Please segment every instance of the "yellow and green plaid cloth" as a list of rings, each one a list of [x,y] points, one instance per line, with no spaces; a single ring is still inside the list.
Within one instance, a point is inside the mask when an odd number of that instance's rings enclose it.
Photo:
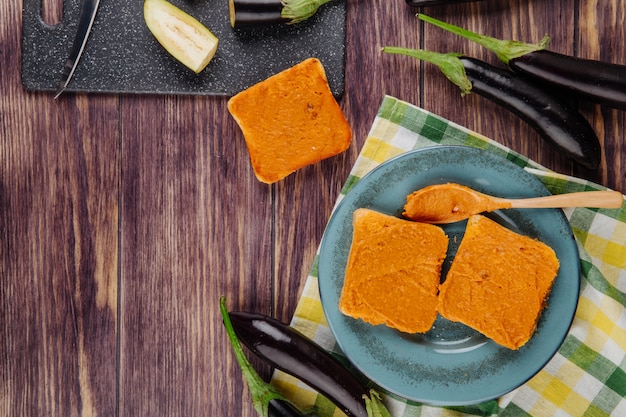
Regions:
[[[574,232],[581,258],[582,281],[579,304],[572,327],[560,350],[538,374],[518,389],[496,400],[465,407],[436,407],[415,403],[387,393],[385,400],[393,417],[424,416],[592,416],[626,416],[626,204],[620,209],[566,209],[565,213]],[[491,140],[415,106],[388,96],[383,101],[363,148],[337,201],[341,200],[361,177],[386,160],[409,150],[440,145],[463,145],[486,149],[505,157],[526,169],[544,183],[551,193],[555,194],[605,188],[590,182],[550,172],[532,161]],[[319,296],[316,259],[308,277],[291,324],[325,348],[340,354],[325,318]],[[315,405],[321,416],[343,416],[330,402],[296,379],[279,371],[275,371],[272,382],[299,406],[305,408]]]

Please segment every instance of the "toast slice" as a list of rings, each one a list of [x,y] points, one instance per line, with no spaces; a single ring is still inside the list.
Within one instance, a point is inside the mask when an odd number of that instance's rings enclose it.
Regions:
[[[345,275],[345,279],[338,308],[344,315],[363,320],[374,325],[383,324],[406,333],[423,333],[431,328],[436,318],[437,297],[442,265],[445,258],[449,240],[442,229],[433,225],[405,220],[368,209],[360,208],[355,211],[353,217],[353,237]]]
[[[320,61],[315,58],[309,58],[233,96],[228,102],[228,109],[242,131],[247,145],[252,166],[257,178],[263,183],[274,183],[303,167],[336,155],[346,150],[350,146],[352,134],[351,129],[338,103],[332,95],[324,69]]]
[[[528,342],[534,333],[539,318],[558,272],[559,262],[553,249],[538,240],[516,233],[481,215],[475,215],[469,218],[464,236],[444,282],[440,287],[438,310],[443,317],[456,322],[461,322],[480,332],[497,343],[515,351]]]

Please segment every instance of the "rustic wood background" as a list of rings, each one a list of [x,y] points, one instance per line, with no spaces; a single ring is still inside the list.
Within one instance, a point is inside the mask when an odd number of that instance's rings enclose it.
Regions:
[[[69,416],[255,416],[219,318],[218,297],[226,294],[231,309],[256,311],[289,321],[336,197],[361,147],[384,94],[412,102],[503,143],[554,170],[583,177],[626,193],[625,113],[591,104],[580,105],[601,138],[604,152],[603,164],[595,173],[579,169],[550,149],[529,127],[508,112],[473,94],[465,98],[432,66],[407,58],[381,54],[384,45],[420,47],[438,51],[457,51],[496,62],[487,51],[415,20],[417,9],[406,6],[404,0],[348,0],[346,92],[340,102],[354,130],[354,143],[345,154],[308,167],[272,186],[260,184],[252,173],[243,137],[226,110],[226,98],[161,96],[67,95],[55,102],[51,94],[24,92],[20,82],[21,1],[0,1],[0,414],[12,417]],[[551,50],[626,64],[626,3],[620,0],[487,0],[480,2],[428,8],[428,14],[494,36],[536,42],[546,33],[552,35]],[[62,16],[60,0],[43,0],[47,22]],[[271,369],[252,359],[266,378]]]

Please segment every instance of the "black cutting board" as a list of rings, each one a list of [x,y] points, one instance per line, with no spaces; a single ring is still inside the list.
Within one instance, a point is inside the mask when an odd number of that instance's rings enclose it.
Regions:
[[[326,71],[334,96],[340,96],[344,90],[346,7],[345,0],[336,0],[322,6],[312,18],[301,23],[290,25],[276,25],[251,29],[234,29],[229,25],[228,0],[169,0],[174,4],[201,21],[220,39],[216,55],[203,72],[197,75],[173,59],[157,42],[146,26],[143,16],[143,0],[102,0],[85,49],[67,91],[112,93],[218,95],[230,96],[256,83],[309,57],[319,58]],[[80,0],[64,0],[64,18],[60,24],[52,27],[43,22],[41,16],[41,0],[23,0],[22,59],[22,84],[26,90],[55,91],[61,80],[61,73],[75,35],[81,4]]]

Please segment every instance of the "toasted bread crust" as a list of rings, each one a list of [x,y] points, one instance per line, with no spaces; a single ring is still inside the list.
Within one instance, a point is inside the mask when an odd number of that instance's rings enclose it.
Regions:
[[[330,90],[324,68],[317,58],[309,58],[233,96],[228,102],[229,111],[242,130],[255,174],[260,181],[267,183],[274,183],[301,168],[345,151],[350,145],[352,135],[350,127],[342,111]]]

